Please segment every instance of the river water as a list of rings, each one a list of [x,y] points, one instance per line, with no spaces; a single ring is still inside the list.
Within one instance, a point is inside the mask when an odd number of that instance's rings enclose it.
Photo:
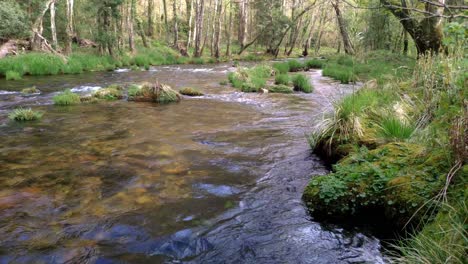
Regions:
[[[380,240],[358,230],[345,230],[337,226],[323,225],[310,218],[301,200],[301,194],[311,176],[329,173],[320,159],[311,154],[305,136],[330,108],[332,100],[352,91],[353,87],[337,84],[321,76],[320,70],[308,72],[316,89],[313,94],[246,94],[219,84],[233,68],[226,64],[203,66],[165,66],[139,72],[120,71],[46,77],[30,77],[18,82],[0,82],[0,263],[384,263]],[[69,88],[84,95],[109,84],[123,84],[156,80],[169,84],[174,88],[195,87],[207,94],[199,98],[184,98],[183,102],[165,105],[120,101],[65,107],[53,106],[51,98],[59,91]],[[41,122],[17,123],[7,119],[8,111],[21,106],[45,112]],[[33,84],[43,92],[39,95],[22,96],[18,91]]]

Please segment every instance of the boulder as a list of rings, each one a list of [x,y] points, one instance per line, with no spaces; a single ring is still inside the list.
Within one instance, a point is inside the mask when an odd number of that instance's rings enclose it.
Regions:
[[[129,101],[144,102],[167,103],[173,102],[177,102],[181,100],[181,95],[177,91],[173,90],[170,86],[157,82],[153,84],[151,83],[144,83],[136,87],[138,88],[128,98]]]

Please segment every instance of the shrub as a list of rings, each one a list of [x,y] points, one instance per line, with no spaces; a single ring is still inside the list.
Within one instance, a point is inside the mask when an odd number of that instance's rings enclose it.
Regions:
[[[278,62],[273,64],[273,68],[274,68],[276,73],[279,74],[285,74],[289,72],[290,70],[289,64],[286,62]]]
[[[322,60],[314,59],[310,59],[312,60],[307,60],[305,63],[305,68],[310,69],[321,69],[323,67],[324,63]]]
[[[7,71],[5,75],[6,75],[6,80],[21,80],[22,78],[20,73],[15,71]]]
[[[80,96],[74,93],[69,90],[65,90],[65,91],[53,97],[53,101],[55,105],[64,106],[80,104],[81,102]]]
[[[286,74],[280,74],[275,76],[275,84],[280,85],[288,85],[290,81],[290,77]]]
[[[299,91],[305,92],[306,93],[310,93],[313,91],[313,87],[309,78],[301,74],[298,74],[293,77],[292,81],[294,85],[294,90]]]
[[[185,88],[184,88],[179,91],[180,94],[188,96],[203,96],[204,94],[196,89],[192,88],[187,88],[189,87]]]
[[[304,65],[300,62],[296,60],[289,60],[288,63],[289,67],[289,71],[291,72],[295,72],[302,71],[304,69]]]
[[[293,90],[289,87],[285,85],[275,85],[277,86],[273,86],[269,88],[268,87],[268,91],[272,93],[281,93],[288,94],[293,93]]]
[[[21,92],[23,94],[34,94],[42,92],[34,86],[32,87],[23,89]]]
[[[26,109],[20,108],[12,111],[8,116],[11,120],[20,121],[20,122],[25,121],[30,121],[39,120],[42,116],[43,114],[39,112],[35,111],[34,111],[30,108]]]

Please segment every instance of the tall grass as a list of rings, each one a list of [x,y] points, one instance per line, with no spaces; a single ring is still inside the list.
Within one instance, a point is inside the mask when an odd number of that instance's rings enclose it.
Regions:
[[[305,62],[305,68],[310,69],[321,69],[323,67],[324,63],[322,60],[316,59],[310,59]]]
[[[325,76],[330,77],[339,81],[344,84],[348,84],[357,80],[357,78],[352,68],[335,63],[328,63],[324,68],[322,73],[324,77]]]
[[[20,73],[15,71],[7,71],[5,75],[7,81],[8,80],[21,80],[22,78],[22,77]]]
[[[300,62],[297,60],[290,60],[288,61],[289,67],[289,71],[291,72],[295,72],[302,71],[304,68],[304,64]]]
[[[295,75],[292,79],[292,81],[294,85],[294,90],[299,91],[301,91],[307,93],[312,93],[313,89],[313,87],[309,78],[301,74],[297,74],[299,75]]]
[[[278,62],[273,64],[273,68],[274,68],[277,74],[285,74],[289,72],[290,71],[290,67],[288,63],[286,62]]]
[[[14,110],[7,116],[12,120],[21,122],[26,121],[30,121],[39,120],[44,115],[40,112],[34,111],[30,108],[27,109],[19,108]]]
[[[290,81],[290,77],[286,74],[280,74],[275,76],[275,84],[280,85],[288,85]]]
[[[65,91],[53,97],[53,101],[55,105],[64,106],[74,105],[79,104],[81,103],[80,96],[74,93],[69,90],[65,90]]]
[[[409,121],[405,121],[395,116],[391,115],[381,117],[380,122],[378,125],[379,129],[378,130],[378,135],[387,141],[404,141],[409,139],[413,135],[416,130],[416,123],[412,123]]]

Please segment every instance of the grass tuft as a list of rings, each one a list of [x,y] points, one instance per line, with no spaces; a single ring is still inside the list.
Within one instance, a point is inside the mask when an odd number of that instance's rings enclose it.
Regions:
[[[42,119],[40,118],[44,115],[40,112],[34,111],[30,108],[27,109],[19,108],[14,110],[7,116],[12,120],[21,122],[28,121],[32,121]]]
[[[290,71],[290,67],[288,63],[286,62],[276,62],[278,63],[274,63],[273,66],[274,69],[277,74],[285,74],[289,72]]]
[[[53,97],[53,101],[55,105],[64,106],[66,106],[80,104],[81,102],[80,96],[74,93],[69,90],[65,90],[65,91]]]
[[[301,91],[307,93],[312,93],[313,91],[313,87],[309,78],[301,74],[297,74],[299,75],[295,75],[292,79],[292,81],[294,85],[294,90],[299,91]]]
[[[23,94],[36,94],[42,92],[34,86],[32,87],[23,89],[21,92]]]
[[[304,64],[303,64],[297,60],[289,60],[288,63],[289,67],[289,71],[291,72],[295,72],[302,71],[304,68]]]
[[[290,81],[290,77],[286,74],[280,74],[275,76],[275,84],[280,85],[288,85]]]
[[[204,94],[198,90],[197,89],[186,87],[188,88],[184,88],[179,91],[180,94],[188,96],[203,96]]]
[[[271,93],[278,93],[289,94],[293,93],[293,89],[288,86],[284,85],[278,85],[270,87],[269,86],[268,91]]]

